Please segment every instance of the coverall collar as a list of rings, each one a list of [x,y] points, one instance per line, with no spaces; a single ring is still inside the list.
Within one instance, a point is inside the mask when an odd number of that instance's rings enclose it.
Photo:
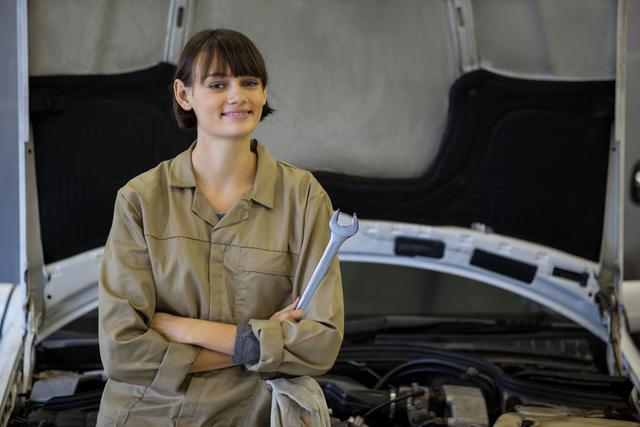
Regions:
[[[268,208],[273,208],[274,204],[276,177],[276,161],[268,150],[260,143],[255,139],[251,141],[251,150],[257,153],[257,169],[253,189],[250,198],[255,201]],[[194,141],[189,148],[178,155],[172,161],[169,169],[168,184],[173,187],[186,188],[196,188],[196,181],[191,161],[192,152],[196,145],[196,141]]]

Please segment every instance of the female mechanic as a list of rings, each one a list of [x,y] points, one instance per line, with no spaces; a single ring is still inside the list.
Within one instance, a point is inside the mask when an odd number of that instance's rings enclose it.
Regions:
[[[276,377],[323,374],[334,364],[343,336],[343,306],[340,269],[335,259],[306,313],[294,308],[328,242],[332,208],[329,197],[311,173],[278,160],[252,135],[260,121],[273,112],[267,102],[267,73],[262,55],[247,37],[230,29],[200,31],[189,40],[180,56],[173,86],[175,116],[181,128],[197,128],[197,139],[186,151],[131,180],[117,192],[113,221],[100,270],[99,293],[99,328],[100,352],[108,380],[101,401],[98,426],[255,426],[268,424],[272,396],[264,380]]]

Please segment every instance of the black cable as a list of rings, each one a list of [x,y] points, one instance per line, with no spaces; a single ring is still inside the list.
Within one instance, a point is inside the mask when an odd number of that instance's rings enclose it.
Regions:
[[[550,391],[547,384],[541,384],[528,380],[520,379],[504,372],[501,368],[494,364],[481,359],[479,357],[454,351],[436,349],[422,344],[408,343],[401,345],[397,343],[393,345],[386,345],[360,346],[356,349],[342,348],[338,359],[340,363],[340,356],[347,357],[351,360],[364,359],[370,361],[392,363],[398,358],[410,359],[420,355],[428,356],[422,360],[429,359],[437,364],[439,360],[456,361],[452,363],[439,363],[446,366],[474,367],[487,376],[488,381],[503,390],[517,394],[524,395],[551,402],[561,398],[568,404],[572,404],[578,407],[602,407],[608,404],[612,404],[616,406],[623,404],[619,396],[608,396],[596,395],[591,391],[584,391],[573,388],[566,388]],[[377,384],[385,384],[389,378],[382,378]],[[370,354],[375,354],[376,358],[372,358]],[[384,377],[390,377],[389,373]]]
[[[378,382],[381,378],[381,376],[377,374],[377,373],[367,366],[367,364],[363,362],[359,362],[355,360],[347,360],[346,363],[356,367],[362,372],[365,372],[373,376]]]
[[[425,394],[425,390],[422,389],[415,392],[387,401],[375,406],[367,412],[362,416],[363,420],[372,413],[378,410],[383,407],[387,406],[393,403],[414,397],[421,396]]]
[[[482,379],[494,387],[496,386],[495,381],[490,377],[475,367],[458,363],[443,360],[439,358],[432,358],[428,357],[426,358],[421,358],[408,361],[397,366],[388,372],[374,385],[373,389],[378,390],[383,386],[398,373],[404,369],[410,367],[417,365],[431,364],[440,365],[455,369],[461,372],[469,372],[470,368],[474,369],[474,376]]]

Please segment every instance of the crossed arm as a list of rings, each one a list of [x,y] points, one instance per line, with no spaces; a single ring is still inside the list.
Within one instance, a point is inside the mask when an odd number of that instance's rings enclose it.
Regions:
[[[235,348],[237,326],[223,323],[178,316],[159,312],[154,315],[149,326],[170,341],[202,347],[188,372],[192,373],[220,369],[236,365],[232,360]],[[298,322],[303,316],[303,311],[294,309],[299,300],[299,296],[294,302],[272,315],[271,320]]]
[[[313,375],[325,372],[333,365],[342,341],[344,316],[340,272],[337,258],[327,274],[325,286],[321,287],[315,297],[315,301],[304,314],[285,314],[295,308],[287,307],[268,319],[251,319],[246,327],[205,322],[156,312],[158,300],[147,241],[142,228],[142,203],[136,190],[127,187],[119,191],[114,210],[114,219],[100,267],[100,320],[99,324],[100,350],[106,374],[113,380],[130,384],[149,386],[159,390],[177,391],[183,383],[187,373],[221,369],[239,363],[256,372],[279,372],[292,375]],[[292,279],[293,289],[300,293],[302,284],[308,281],[329,237],[325,229],[332,212],[327,194],[310,191],[318,196],[311,197],[305,210],[298,260]],[[245,363],[246,357],[255,357],[255,343],[248,339],[254,333],[259,346],[259,361]]]

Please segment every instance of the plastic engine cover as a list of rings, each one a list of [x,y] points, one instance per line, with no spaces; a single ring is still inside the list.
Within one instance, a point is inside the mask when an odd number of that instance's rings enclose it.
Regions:
[[[590,418],[570,416],[566,414],[557,416],[537,415],[526,415],[516,412],[501,415],[493,426],[496,427],[591,427],[638,427],[640,424],[634,422],[604,419],[605,418]]]

